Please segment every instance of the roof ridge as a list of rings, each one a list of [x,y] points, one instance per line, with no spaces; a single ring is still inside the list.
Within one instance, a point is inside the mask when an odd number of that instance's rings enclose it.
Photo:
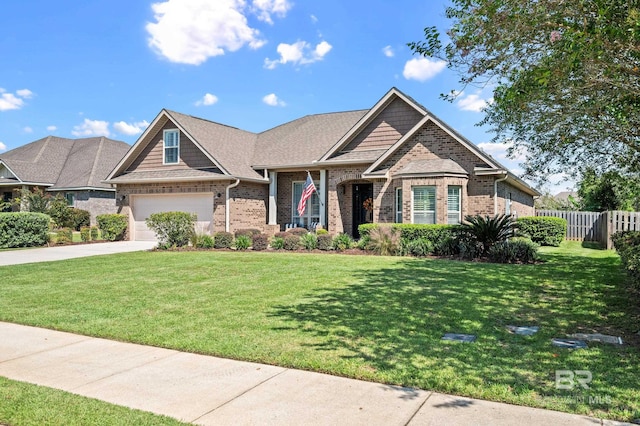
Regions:
[[[256,133],[246,130],[237,127],[222,123],[211,120],[205,118],[199,117],[189,114],[182,113],[177,111],[171,110],[165,108],[164,110],[170,114],[178,114],[187,117],[203,121],[225,127],[240,131],[246,132],[247,133],[256,134]]]
[[[50,135],[48,136],[47,136],[44,143],[41,147],[38,153],[38,154],[32,162],[34,164],[38,162],[40,158],[44,153],[44,152],[50,141],[50,139],[53,137]]]
[[[94,157],[94,163],[93,163],[91,172],[88,180],[87,185],[91,185],[93,181],[99,161],[100,157],[105,141],[105,137],[101,135],[99,145],[96,153]]]
[[[265,130],[256,134],[260,135],[292,123],[296,121],[311,117],[319,116],[324,115],[339,114],[352,113],[364,111],[368,111],[370,109],[362,108],[364,109],[359,109],[340,111],[329,112],[321,113],[307,114],[303,116],[286,122]]]

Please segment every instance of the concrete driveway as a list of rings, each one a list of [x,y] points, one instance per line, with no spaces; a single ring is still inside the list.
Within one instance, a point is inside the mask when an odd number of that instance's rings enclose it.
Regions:
[[[48,247],[16,250],[0,251],[0,266],[53,261],[84,257],[118,253],[149,250],[158,244],[152,241],[119,241],[117,242],[110,242]]]

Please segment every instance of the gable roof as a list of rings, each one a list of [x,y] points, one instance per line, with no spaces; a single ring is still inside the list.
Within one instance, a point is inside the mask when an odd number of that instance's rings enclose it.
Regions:
[[[49,187],[50,190],[97,189],[106,189],[111,190],[110,186],[101,182],[104,178],[130,147],[127,143],[102,137],[71,139],[49,136],[6,152],[0,155],[0,161],[14,175],[15,179],[3,179],[2,185],[15,184],[35,184]]]

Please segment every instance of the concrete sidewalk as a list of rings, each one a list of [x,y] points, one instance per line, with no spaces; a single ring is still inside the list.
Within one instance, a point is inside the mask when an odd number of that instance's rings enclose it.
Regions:
[[[157,245],[157,242],[145,241],[118,241],[112,242],[84,244],[61,246],[46,247],[14,250],[9,250],[0,252],[0,266],[41,262],[63,260],[75,258],[118,253],[147,250],[151,249]]]
[[[185,421],[205,425],[299,425],[303,424],[324,425],[344,424],[355,425],[472,425],[478,424],[509,425],[548,424],[559,425],[621,425],[621,423],[550,411],[446,395],[427,391],[385,385],[278,367],[211,357],[60,332],[0,322],[0,376],[51,387],[129,407],[166,415]]]

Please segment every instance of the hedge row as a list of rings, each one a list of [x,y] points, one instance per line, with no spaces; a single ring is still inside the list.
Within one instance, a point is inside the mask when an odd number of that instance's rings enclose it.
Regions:
[[[536,216],[534,217],[522,217],[517,219],[518,234],[528,238],[541,245],[552,246],[559,246],[565,237],[567,228],[567,220],[555,217],[548,217]]]
[[[14,213],[4,213],[0,214],[0,248],[10,248],[21,247],[42,246],[48,242],[48,237],[50,217],[44,213],[16,212]]]
[[[369,236],[369,232],[379,226],[390,227],[400,233],[400,239],[406,242],[417,240],[428,240],[435,246],[439,245],[442,241],[453,236],[453,234],[461,227],[458,225],[429,224],[401,224],[397,223],[391,224],[384,224],[369,223],[365,224],[361,224],[358,228],[361,238],[365,238]]]
[[[616,233],[611,237],[615,248],[621,258],[622,265],[626,270],[631,279],[634,286],[640,289],[640,231],[625,231]]]

